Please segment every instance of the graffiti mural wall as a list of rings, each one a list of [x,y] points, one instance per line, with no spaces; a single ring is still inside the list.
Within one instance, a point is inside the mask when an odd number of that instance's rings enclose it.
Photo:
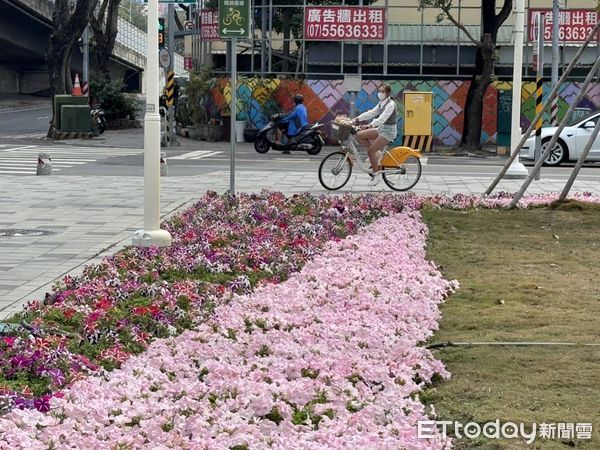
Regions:
[[[326,123],[325,131],[329,134],[330,129],[329,124],[337,114],[349,114],[351,107],[351,97],[344,89],[344,80],[289,80],[248,78],[239,80],[238,91],[237,118],[241,120],[249,120],[258,128],[264,125],[270,115],[278,111],[288,111],[293,107],[292,96],[297,93],[302,93],[305,98],[305,104],[309,112],[309,121]],[[396,99],[400,105],[398,124],[399,133],[396,143],[401,142],[404,119],[403,102],[403,92],[408,91],[426,91],[433,92],[434,112],[433,123],[434,145],[456,145],[460,140],[463,124],[463,109],[470,82],[462,80],[433,81],[429,80],[393,80],[388,82]],[[496,143],[498,90],[511,90],[511,83],[498,82],[488,88],[485,99],[482,132],[482,143],[490,145]],[[375,106],[377,102],[377,91],[380,81],[363,81],[361,91],[356,94],[354,105],[358,114]],[[231,98],[231,89],[227,79],[220,79],[213,90],[211,101],[224,117],[230,115],[228,104]],[[524,82],[522,90],[522,106],[521,125],[526,128],[535,115],[534,82]],[[564,84],[559,93],[559,118],[563,117],[569,105],[576,97],[580,89],[580,83],[570,82]],[[591,85],[578,107],[587,108],[593,111],[600,108],[600,82]],[[551,87],[549,83],[543,88],[546,96],[550,91]]]

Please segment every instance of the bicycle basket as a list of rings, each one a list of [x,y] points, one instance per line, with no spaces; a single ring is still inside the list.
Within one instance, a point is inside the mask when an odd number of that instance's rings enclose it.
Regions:
[[[343,141],[347,140],[351,133],[352,129],[352,125],[343,125],[335,123],[331,123],[332,138],[339,141]]]

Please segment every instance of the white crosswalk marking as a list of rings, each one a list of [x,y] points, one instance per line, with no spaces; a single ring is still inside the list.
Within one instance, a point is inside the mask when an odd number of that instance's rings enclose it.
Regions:
[[[59,171],[76,166],[80,166],[100,160],[121,156],[142,155],[143,149],[116,148],[102,147],[40,146],[36,145],[18,146],[9,146],[3,143],[0,147],[0,174],[27,175],[36,173],[38,153],[49,153],[52,160],[53,171]]]
[[[198,150],[173,157],[167,158],[173,160],[196,160],[213,156],[223,153],[219,151],[214,151]]]

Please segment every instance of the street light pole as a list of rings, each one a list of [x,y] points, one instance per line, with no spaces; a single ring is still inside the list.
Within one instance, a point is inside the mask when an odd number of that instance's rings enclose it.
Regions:
[[[514,12],[515,19],[514,38],[513,86],[512,95],[511,137],[511,154],[514,154],[521,138],[521,129],[520,125],[521,105],[522,75],[523,58],[524,26],[524,17],[525,11],[524,4],[524,0],[516,0],[516,6]],[[527,178],[528,172],[524,165],[516,157],[506,172],[505,178],[522,179]]]
[[[135,232],[132,237],[133,245],[147,247],[152,246],[165,247],[171,245],[171,236],[168,231],[160,229],[160,141],[159,89],[158,30],[158,0],[148,0],[148,37],[145,75],[146,83],[146,110],[144,122],[144,228]]]

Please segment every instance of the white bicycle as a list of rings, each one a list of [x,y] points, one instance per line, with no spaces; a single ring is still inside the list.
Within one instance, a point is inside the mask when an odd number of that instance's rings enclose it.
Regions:
[[[351,177],[353,166],[356,164],[360,170],[368,174],[370,173],[370,164],[362,162],[357,146],[357,142],[354,136],[360,128],[332,123],[332,136],[340,142],[340,150],[327,155],[320,164],[318,172],[320,184],[327,190],[337,190],[345,186]],[[419,152],[407,147],[397,147],[391,148],[387,147],[382,153],[379,162],[380,172],[386,185],[394,191],[405,191],[414,187],[418,182],[421,176],[422,169]]]

